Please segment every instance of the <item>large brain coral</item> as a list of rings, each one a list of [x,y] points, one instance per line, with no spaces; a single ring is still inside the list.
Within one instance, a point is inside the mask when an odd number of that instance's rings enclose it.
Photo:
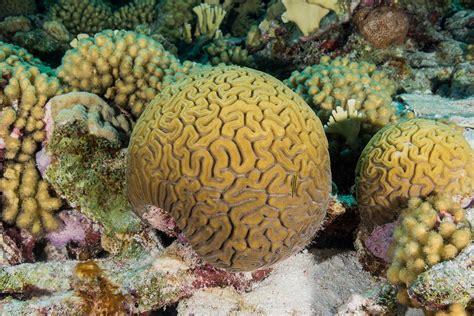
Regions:
[[[331,180],[327,142],[320,121],[303,100],[273,77],[254,70],[232,66],[222,66],[210,71],[198,73],[165,89],[146,109],[134,129],[129,148],[128,194],[135,211],[143,217],[149,205],[157,206],[171,213],[180,228],[198,254],[213,265],[233,271],[250,270],[269,265],[302,249],[312,238],[323,220],[328,203]]]
[[[420,196],[425,197],[432,193],[462,194],[474,188],[474,152],[461,133],[456,128],[440,122],[424,119],[413,119],[385,127],[374,136],[364,150],[358,163],[356,181],[357,198],[363,223],[369,230],[375,226],[387,223],[395,219],[399,211],[410,198]]]

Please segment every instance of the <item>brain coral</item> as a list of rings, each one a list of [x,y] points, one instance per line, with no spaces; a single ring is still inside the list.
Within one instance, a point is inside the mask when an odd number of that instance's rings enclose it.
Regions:
[[[139,116],[145,107],[161,89],[165,80],[174,81],[175,77],[188,72],[190,64],[186,63],[182,65],[177,58],[165,50],[161,44],[150,37],[129,31],[116,31],[106,30],[89,37],[80,39],[77,43],[77,47],[67,51],[58,70],[58,76],[69,86],[69,90],[80,90],[94,93],[111,102],[122,110],[131,112],[135,117]]]
[[[322,56],[320,64],[306,67],[302,72],[295,71],[285,83],[296,92],[313,108],[324,123],[328,122],[331,112],[339,106],[347,110],[347,100],[355,99],[355,108],[363,117],[362,128],[367,131],[377,130],[389,123],[397,120],[395,109],[391,104],[391,97],[395,92],[395,83],[387,77],[385,73],[377,70],[375,64],[351,62],[346,58],[337,58],[332,60],[326,56]]]
[[[474,187],[474,152],[461,133],[455,128],[440,122],[423,119],[413,119],[388,126],[381,130],[373,137],[365,148],[358,163],[356,173],[356,190],[362,222],[370,230],[375,226],[387,223],[395,219],[397,215],[409,198],[421,196],[425,197],[432,193],[461,194],[470,190]]]
[[[313,237],[325,215],[328,202],[331,180],[327,142],[321,123],[304,101],[273,77],[251,69],[234,66],[222,66],[210,71],[203,71],[166,88],[146,109],[133,131],[129,151],[128,196],[135,210],[142,218],[150,204],[169,211],[197,253],[213,265],[233,271],[250,270],[269,265],[302,249]]]

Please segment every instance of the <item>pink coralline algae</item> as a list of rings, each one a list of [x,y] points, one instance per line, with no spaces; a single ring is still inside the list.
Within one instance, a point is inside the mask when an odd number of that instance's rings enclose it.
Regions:
[[[396,222],[386,224],[382,225],[375,228],[368,238],[365,243],[367,248],[372,254],[388,263],[391,261],[388,255],[388,250],[393,239],[393,232],[396,226]]]

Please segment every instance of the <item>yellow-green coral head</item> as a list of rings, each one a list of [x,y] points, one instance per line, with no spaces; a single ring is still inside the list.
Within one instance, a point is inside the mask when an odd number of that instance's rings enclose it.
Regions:
[[[128,195],[134,209],[142,218],[150,204],[170,212],[196,252],[212,265],[234,271],[247,271],[270,265],[300,250],[308,244],[318,229],[326,213],[331,182],[328,146],[321,122],[304,101],[278,80],[259,71],[233,66],[220,66],[194,75],[166,88],[145,110],[134,129],[129,148]]]
[[[361,155],[356,172],[356,190],[362,222],[368,229],[394,220],[398,214],[401,207],[412,197],[427,196],[432,193],[462,194],[471,190],[474,186],[474,152],[459,130],[452,126],[436,121],[424,119],[413,119],[388,126],[378,132],[370,141]]]

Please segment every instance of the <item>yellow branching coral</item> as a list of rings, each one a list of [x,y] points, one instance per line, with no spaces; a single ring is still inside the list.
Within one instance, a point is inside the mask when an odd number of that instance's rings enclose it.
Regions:
[[[387,272],[387,277],[390,282],[399,287],[397,298],[400,303],[413,306],[418,306],[417,302],[409,298],[407,290],[415,280],[419,274],[427,270],[432,266],[442,261],[452,259],[462,250],[472,242],[472,234],[468,223],[465,218],[465,212],[458,204],[453,202],[452,197],[443,195],[439,196],[434,195],[426,199],[413,198],[408,201],[408,207],[402,211],[394,232],[394,239],[390,250],[392,262]],[[449,307],[448,315],[467,315],[462,305],[454,304]],[[455,311],[459,313],[451,313]]]
[[[152,23],[155,19],[157,14],[156,10],[157,0],[134,0],[128,4],[118,9],[114,14],[114,24],[115,28],[120,29],[133,29],[137,26],[141,24],[148,24]]]
[[[193,10],[197,16],[197,20],[198,19],[195,31],[195,35],[198,36],[204,35],[210,38],[214,37],[220,26],[225,16],[226,12],[223,7],[219,5],[215,6],[212,6],[206,3],[203,3],[198,6],[194,7]]]
[[[101,0],[59,0],[50,9],[49,14],[50,20],[58,20],[66,27],[68,31],[75,35],[82,33],[92,34],[113,26],[113,14],[111,8]]]
[[[198,254],[215,266],[237,271],[250,270],[269,265],[285,258],[305,247],[319,228],[327,209],[331,180],[327,140],[320,121],[303,100],[275,78],[255,70],[233,66],[222,66],[198,73],[166,88],[145,111],[134,128],[129,146],[128,195],[136,213],[143,217],[151,204],[168,211]]]
[[[377,70],[375,64],[351,62],[346,58],[337,58],[332,60],[326,56],[322,56],[320,64],[306,67],[302,72],[296,71],[284,82],[301,96],[313,108],[324,123],[328,122],[333,110],[339,106],[347,111],[347,102],[351,99],[355,100],[354,108],[362,115],[362,128],[369,132],[375,131],[388,124],[397,120],[395,108],[391,104],[392,96],[395,92],[395,83],[387,77],[385,73]]]
[[[362,224],[371,231],[373,227],[393,221],[409,198],[421,196],[425,197],[433,193],[461,194],[469,192],[474,188],[474,151],[461,133],[455,127],[438,122],[425,119],[413,119],[388,126],[378,132],[370,141],[362,153],[356,169],[356,190]]]
[[[282,20],[286,22],[290,21],[294,22],[305,36],[319,28],[320,22],[331,10],[338,12],[341,11],[337,0],[281,0],[287,10],[282,16]]]
[[[34,235],[53,230],[58,226],[52,212],[60,208],[62,202],[51,194],[48,183],[41,179],[39,172],[36,167],[35,156],[41,142],[45,140],[45,124],[43,120],[45,102],[60,91],[59,80],[39,70],[49,70],[39,65],[39,61],[34,59],[22,49],[0,42],[0,64],[1,76],[8,79],[0,88],[0,145],[5,151],[5,170],[0,182],[0,190],[4,199],[4,208],[2,212],[2,219],[9,223],[16,223],[17,227],[29,229]],[[18,52],[19,56],[14,55]]]
[[[163,87],[167,81],[174,81],[176,76],[181,76],[189,72],[190,64],[186,62],[183,66],[177,58],[165,50],[161,44],[150,37],[130,31],[115,31],[107,30],[96,34],[92,37],[84,37],[78,40],[75,48],[67,51],[57,72],[59,77],[69,86],[68,90],[80,90],[95,93],[119,108],[138,117],[146,106]]]

